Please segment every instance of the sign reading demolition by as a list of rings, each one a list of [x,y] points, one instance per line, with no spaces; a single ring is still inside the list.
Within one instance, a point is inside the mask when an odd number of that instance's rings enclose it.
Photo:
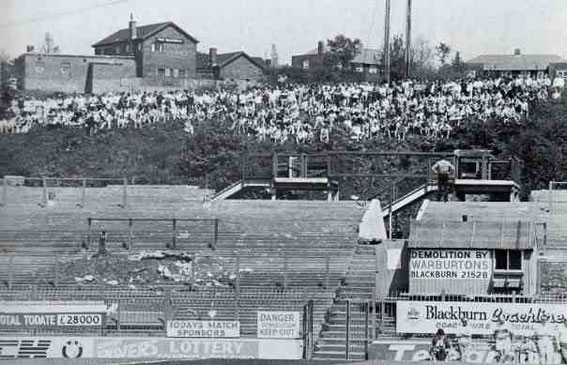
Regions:
[[[189,320],[176,320],[167,322],[167,337],[194,338],[236,338],[240,337],[240,323],[237,321],[211,321]]]
[[[543,303],[531,304],[509,303],[465,302],[428,302],[398,301],[396,312],[396,329],[398,333],[435,333],[440,327],[447,333],[457,333],[461,327],[461,319],[466,319],[473,334],[493,334],[497,323],[501,318],[514,334],[525,335],[533,335],[535,330],[540,326],[543,319],[548,319],[550,326],[562,326],[563,321],[567,320],[567,307],[563,304],[551,304]]]
[[[291,339],[300,337],[300,312],[271,312],[259,311],[258,314],[257,330],[258,338],[284,338]]]
[[[452,250],[430,249],[416,249],[411,251],[409,277],[410,279],[430,279],[434,280],[441,279],[459,279],[468,280],[475,279],[486,280],[490,278],[491,272],[491,262],[490,251],[486,250]]]

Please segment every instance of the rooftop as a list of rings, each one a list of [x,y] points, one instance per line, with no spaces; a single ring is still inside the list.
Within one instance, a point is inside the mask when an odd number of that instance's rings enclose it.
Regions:
[[[174,27],[183,34],[189,39],[196,43],[198,43],[197,39],[187,33],[173,22],[169,21],[168,22],[164,22],[152,24],[141,26],[136,27],[137,35],[137,39],[144,39],[170,26]],[[111,34],[105,38],[94,44],[93,43],[93,47],[111,44],[119,42],[127,41],[130,35],[129,28],[125,28],[117,31]]]
[[[483,69],[489,71],[489,70],[502,71],[512,71],[535,70],[545,70],[552,63],[561,61],[561,57],[557,55],[547,54],[520,54],[518,55],[480,55],[468,61],[467,64],[483,64]]]

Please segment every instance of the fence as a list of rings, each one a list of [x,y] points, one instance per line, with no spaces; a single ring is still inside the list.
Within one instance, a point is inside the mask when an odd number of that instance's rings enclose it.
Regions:
[[[548,196],[549,212],[552,214],[558,214],[558,204],[563,204],[567,203],[567,198],[562,200],[558,198],[560,197],[555,191],[567,191],[567,182],[550,181],[548,189],[549,194]]]

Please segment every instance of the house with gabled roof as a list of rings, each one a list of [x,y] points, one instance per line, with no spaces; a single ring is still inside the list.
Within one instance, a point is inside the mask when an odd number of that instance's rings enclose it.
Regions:
[[[136,61],[136,76],[147,78],[194,78],[196,74],[196,57],[198,40],[171,21],[146,25],[138,27],[131,16],[129,27],[114,32],[92,45],[95,51],[95,55],[120,56],[133,56]]]
[[[522,75],[541,78],[545,75],[550,75],[550,66],[555,63],[561,60],[561,56],[550,54],[522,54],[520,49],[516,49],[513,54],[503,55],[480,55],[466,62],[468,70],[479,76],[503,76],[514,77]]]
[[[253,57],[242,51],[218,54],[216,48],[210,48],[209,54],[199,53],[197,57],[198,61],[197,69],[199,74],[209,74],[211,78],[226,80],[236,80],[259,81],[264,78],[267,65],[263,59],[259,57]]]

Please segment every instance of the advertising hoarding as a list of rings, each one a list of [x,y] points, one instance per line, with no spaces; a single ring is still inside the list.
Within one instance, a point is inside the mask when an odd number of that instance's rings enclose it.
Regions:
[[[396,311],[396,332],[401,333],[435,333],[440,327],[447,333],[458,333],[461,328],[461,319],[467,319],[472,334],[486,335],[494,333],[496,323],[502,318],[513,334],[532,336],[539,327],[543,318],[547,318],[549,328],[554,328],[562,324],[567,317],[567,306],[563,304],[535,303],[531,304],[517,303],[467,302],[441,302],[409,301],[398,301]]]
[[[189,320],[175,320],[167,322],[167,337],[188,338],[236,338],[240,337],[240,322],[236,321],[211,321]]]
[[[257,332],[258,338],[289,339],[300,338],[300,312],[288,312],[266,311],[259,311],[257,318]]]

